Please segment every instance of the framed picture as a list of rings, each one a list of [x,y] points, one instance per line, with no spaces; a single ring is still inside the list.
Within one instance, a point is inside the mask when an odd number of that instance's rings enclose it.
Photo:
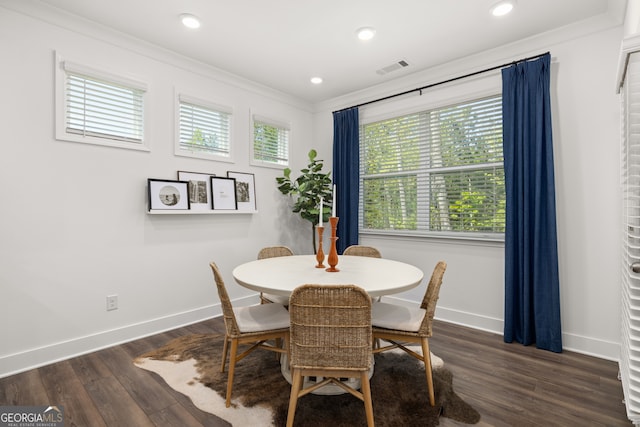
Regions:
[[[240,211],[257,211],[255,188],[255,181],[254,174],[228,171],[227,176],[236,180],[236,191],[237,209]]]
[[[226,177],[210,177],[211,183],[212,205],[213,210],[237,210],[236,190],[235,187],[236,182],[235,179]]]
[[[179,181],[188,181],[188,194],[191,210],[212,210],[211,193],[211,183],[210,178],[216,174],[211,174],[183,171],[178,171],[177,173]]]
[[[148,206],[149,210],[190,210],[190,204],[188,194],[188,182],[175,180],[153,179],[148,179]]]

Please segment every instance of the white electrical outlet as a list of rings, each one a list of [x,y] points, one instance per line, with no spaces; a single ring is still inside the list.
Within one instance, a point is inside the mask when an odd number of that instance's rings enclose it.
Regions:
[[[106,297],[106,310],[109,311],[116,310],[118,307],[118,296],[116,295],[110,295]]]

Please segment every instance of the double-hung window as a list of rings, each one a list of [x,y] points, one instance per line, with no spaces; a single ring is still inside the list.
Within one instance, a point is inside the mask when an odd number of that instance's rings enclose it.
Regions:
[[[227,161],[232,161],[231,142],[231,130],[232,108],[179,94],[178,99],[178,110],[177,115],[178,119],[177,130],[178,131],[175,154],[184,156]]]
[[[146,84],[124,77],[113,75],[78,64],[59,59],[56,75],[57,83],[57,106],[56,139],[136,149],[147,149],[144,133],[144,97],[146,90]]]
[[[395,234],[501,239],[505,226],[505,187],[503,161],[501,96],[497,95],[434,109],[407,114],[361,125],[360,134],[361,159],[360,164],[361,188],[360,231]]]
[[[255,165],[282,168],[288,166],[289,160],[289,146],[290,126],[283,122],[257,115],[252,115],[253,131],[253,135],[252,156],[251,163]]]

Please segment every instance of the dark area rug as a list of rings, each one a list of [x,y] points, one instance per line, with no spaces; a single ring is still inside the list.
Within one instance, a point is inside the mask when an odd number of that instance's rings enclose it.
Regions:
[[[434,370],[434,378],[436,405],[431,407],[428,401],[428,392],[422,363],[404,353],[386,352],[375,356],[375,368],[371,383],[375,422],[377,426],[437,426],[441,416],[469,424],[476,424],[480,418],[479,413],[459,397],[452,388],[453,373],[443,367]],[[274,353],[257,350],[237,364],[233,390],[233,400],[238,400],[246,407],[263,406],[272,409],[274,426],[285,426],[291,385],[281,375],[280,365]],[[194,359],[200,376],[199,381],[224,397],[228,372],[220,373],[221,356],[224,337],[219,335],[200,334],[182,337],[172,341],[162,348],[141,355],[138,359],[150,358],[160,360],[179,361]],[[362,402],[349,394],[333,396],[309,395],[299,398],[295,420],[295,426],[314,427],[333,427],[366,425],[364,406]]]

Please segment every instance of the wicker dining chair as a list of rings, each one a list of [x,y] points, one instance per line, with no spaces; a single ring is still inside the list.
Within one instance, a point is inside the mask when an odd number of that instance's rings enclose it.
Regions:
[[[269,258],[286,256],[290,256],[294,255],[293,251],[289,248],[285,246],[268,246],[270,247],[265,247],[260,250],[257,257],[258,260]],[[278,303],[284,306],[288,306],[289,298],[285,296],[270,294],[260,292],[260,298],[261,304],[270,303]]]
[[[222,307],[224,323],[226,328],[221,367],[221,372],[224,372],[230,343],[229,367],[226,394],[226,407],[230,407],[235,367],[236,363],[253,351],[259,348],[283,354],[288,353],[289,321],[289,313],[284,307],[278,304],[269,304],[234,308],[231,303],[222,277],[216,264],[212,261],[210,265],[212,269],[218,293]],[[238,355],[239,345],[249,345],[251,346]],[[266,342],[270,340],[275,340],[275,346]]]
[[[419,307],[410,308],[389,303],[377,302],[372,305],[372,315],[373,337],[377,342],[384,339],[388,344],[374,348],[373,352],[378,353],[398,347],[424,363],[430,405],[435,406],[435,400],[430,352],[428,338],[432,337],[432,325],[444,273],[447,265],[443,260],[436,264],[421,304]],[[416,343],[421,345],[422,355],[406,347],[405,343]]]
[[[343,255],[363,256],[367,257],[382,258],[380,251],[376,248],[371,246],[357,245],[351,245],[344,250]]]
[[[368,427],[374,426],[373,411],[369,378],[369,372],[372,366],[371,299],[363,289],[353,285],[322,285],[306,284],[295,289],[291,295],[289,309],[291,326],[290,333],[290,363],[292,375],[292,385],[286,427],[292,427],[298,398],[328,384],[335,384],[364,402]],[[342,382],[341,378],[359,378],[361,385],[361,392]],[[303,377],[314,376],[323,380],[303,388]]]

